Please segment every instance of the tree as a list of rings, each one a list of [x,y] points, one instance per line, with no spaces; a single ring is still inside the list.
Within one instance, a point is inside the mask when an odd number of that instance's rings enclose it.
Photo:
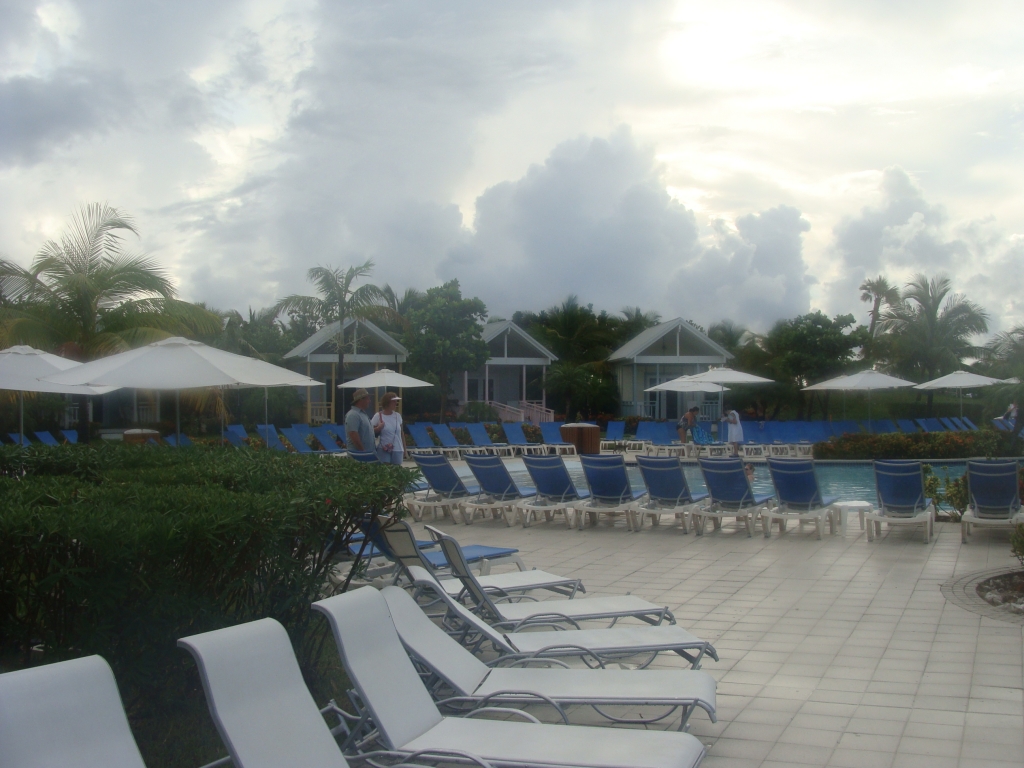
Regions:
[[[484,365],[490,355],[481,335],[481,324],[487,316],[485,304],[478,298],[466,299],[462,297],[458,280],[453,280],[441,286],[428,289],[418,307],[410,311],[407,319],[409,324],[404,343],[409,350],[411,363],[422,370],[431,372],[438,376],[440,392],[440,421],[445,419],[452,375],[459,371],[476,369]]]
[[[617,334],[620,345],[647,329],[658,325],[661,321],[661,315],[654,311],[644,312],[640,306],[626,307],[621,310],[623,318],[618,324]]]
[[[865,280],[859,287],[862,292],[860,299],[864,302],[872,302],[872,307],[869,313],[869,322],[868,335],[873,338],[876,334],[877,325],[881,315],[881,310],[883,306],[887,308],[898,305],[901,301],[900,290],[891,284],[883,275],[872,279]]]
[[[126,251],[123,242],[123,233],[139,234],[131,218],[107,204],[90,204],[75,213],[66,232],[58,239],[46,242],[27,270],[12,262],[0,259],[0,289],[4,298],[0,313],[0,345],[25,343],[79,360],[90,360],[174,335],[193,337],[219,332],[221,320],[217,315],[200,306],[176,300],[174,287],[165,272],[147,255]],[[88,438],[87,412],[84,395],[78,403],[84,440]]]
[[[709,338],[727,351],[735,355],[745,341],[749,340],[749,330],[729,319],[725,319],[710,326],[707,334]]]
[[[854,315],[839,315],[831,319],[819,311],[787,320],[778,321],[763,339],[762,346],[768,357],[767,365],[777,380],[789,385],[791,397],[797,402],[797,419],[803,419],[805,411],[805,393],[801,390],[810,383],[839,375],[853,361],[854,351],[863,344],[867,333],[863,326],[854,328]],[[827,399],[822,406],[827,416]]]
[[[981,307],[960,294],[953,294],[950,280],[945,274],[929,280],[924,274],[918,274],[906,286],[900,303],[889,308],[882,316],[879,326],[880,331],[889,335],[892,341],[897,369],[904,374],[922,381],[930,380],[958,369],[965,358],[983,356],[984,349],[971,343],[972,338],[988,331],[988,315]],[[933,401],[934,391],[929,389],[927,401],[930,414]]]
[[[338,356],[338,374],[343,377],[345,355],[344,326],[349,318],[366,319],[390,316],[387,298],[380,287],[368,283],[355,288],[355,283],[370,276],[375,265],[371,259],[360,265],[352,266],[345,270],[329,267],[315,267],[307,271],[307,279],[316,286],[319,296],[290,295],[280,300],[275,307],[276,314],[293,313],[322,319],[324,325],[335,322],[340,324],[335,340]]]

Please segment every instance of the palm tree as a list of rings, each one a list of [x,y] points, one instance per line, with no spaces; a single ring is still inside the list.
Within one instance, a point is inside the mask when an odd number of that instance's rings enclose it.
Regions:
[[[88,204],[73,215],[68,229],[59,239],[46,242],[27,270],[12,262],[0,259],[0,346],[22,343],[53,351],[73,359],[90,360],[174,335],[194,336],[219,332],[221,318],[202,307],[176,300],[174,287],[165,272],[149,257],[124,250],[122,233],[138,234],[131,217],[106,204]],[[80,403],[80,420],[87,419],[84,397]]]
[[[872,303],[872,308],[869,312],[869,336],[874,337],[877,324],[879,320],[882,307],[891,307],[896,305],[901,301],[900,290],[895,286],[891,285],[883,275],[872,279],[865,280],[859,287],[862,292],[861,301]]]
[[[729,352],[735,354],[745,340],[751,340],[748,329],[728,319],[726,319],[712,325],[708,330],[708,337]]]
[[[615,325],[612,318],[603,313],[596,315],[591,305],[583,306],[575,295],[570,295],[562,303],[538,314],[536,324],[530,328],[561,360],[576,363],[591,362],[607,358],[616,340]]]
[[[898,367],[907,374],[928,380],[953,371],[961,365],[964,358],[981,356],[985,351],[969,341],[975,336],[987,332],[989,316],[981,307],[960,294],[952,294],[952,284],[947,276],[941,275],[930,280],[924,274],[918,274],[906,285],[901,302],[891,306],[882,314],[878,327],[879,331],[890,335],[895,345]],[[930,414],[933,398],[933,391],[928,392],[928,406]]]
[[[655,310],[644,312],[640,306],[626,307],[620,310],[624,320],[619,321],[618,333],[620,343],[627,341],[647,329],[658,325],[661,321],[661,315]]]
[[[388,297],[381,288],[368,283],[355,288],[355,283],[370,276],[374,265],[371,259],[361,264],[344,269],[328,267],[314,267],[307,272],[307,279],[316,286],[319,296],[290,295],[280,300],[275,307],[277,314],[294,311],[320,317],[327,324],[338,321],[339,327],[335,342],[338,354],[338,374],[343,377],[345,356],[344,327],[348,318],[365,319],[391,316]]]

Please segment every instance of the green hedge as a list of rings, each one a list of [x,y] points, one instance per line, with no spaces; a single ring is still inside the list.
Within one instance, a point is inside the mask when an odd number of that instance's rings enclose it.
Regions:
[[[288,628],[308,681],[316,683],[324,652],[327,626],[313,616],[309,605],[325,593],[338,551],[345,551],[356,522],[365,511],[384,513],[399,509],[403,491],[415,473],[400,468],[261,451],[69,446],[58,448],[0,448],[0,658],[7,669],[30,663],[33,647],[43,647],[43,662],[99,653],[112,664],[132,721],[160,716],[197,691],[193,662],[174,645],[179,637],[268,616],[278,619]]]
[[[1006,455],[1008,448],[1004,437],[992,430],[981,430],[974,432],[864,434],[849,434],[814,446],[815,459],[952,459]]]

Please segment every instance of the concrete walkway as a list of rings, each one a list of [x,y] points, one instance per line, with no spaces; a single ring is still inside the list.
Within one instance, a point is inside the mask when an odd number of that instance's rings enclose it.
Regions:
[[[969,573],[1014,565],[1006,532],[978,532],[968,545],[961,545],[959,525],[936,523],[936,538],[925,546],[919,529],[884,531],[881,540],[868,544],[853,515],[847,533],[816,542],[812,528],[750,539],[732,525],[700,538],[665,525],[635,534],[605,526],[580,532],[544,522],[523,530],[488,519],[468,527],[445,520],[437,525],[463,542],[518,547],[528,566],[583,578],[589,595],[632,593],[671,607],[681,625],[715,644],[722,661],[707,660],[703,668],[718,680],[718,724],[698,712],[691,720],[691,732],[709,746],[706,768],[762,768],[802,765],[872,768],[1024,766],[1023,626],[978,615],[946,600],[939,586]],[[653,666],[685,666],[680,659],[662,654]],[[580,713],[576,721],[600,723],[598,716]]]

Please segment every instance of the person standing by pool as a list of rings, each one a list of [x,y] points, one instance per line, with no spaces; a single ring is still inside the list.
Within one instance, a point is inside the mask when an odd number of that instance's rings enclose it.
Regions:
[[[404,457],[403,426],[402,415],[395,411],[396,404],[400,399],[395,392],[388,392],[381,398],[381,410],[375,414],[370,423],[374,431],[379,437],[379,443],[377,447],[377,457],[383,463],[401,465]]]
[[[738,453],[738,446],[744,439],[742,426],[738,412],[734,410],[730,410],[726,412],[724,419],[727,425],[727,441],[732,447],[734,453]]]
[[[365,412],[370,403],[370,397],[367,390],[362,388],[354,391],[352,397],[352,405],[345,418],[346,446],[349,451],[365,452],[374,451],[374,431]]]
[[[699,412],[699,407],[692,407],[681,416],[677,423],[677,430],[681,442],[687,442],[687,433],[697,426],[697,415]]]

